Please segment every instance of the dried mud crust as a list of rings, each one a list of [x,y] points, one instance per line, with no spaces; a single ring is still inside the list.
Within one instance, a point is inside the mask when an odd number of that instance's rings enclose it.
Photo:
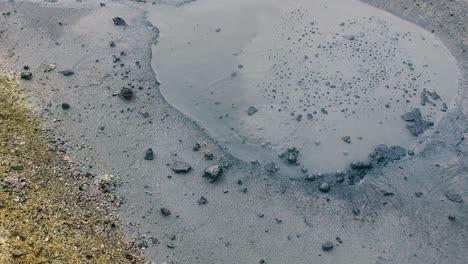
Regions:
[[[143,263],[139,252],[126,239],[115,218],[110,212],[112,198],[110,194],[100,193],[92,179],[72,170],[70,165],[49,145],[37,119],[30,115],[17,93],[18,86],[14,78],[0,77],[0,236],[0,263]]]

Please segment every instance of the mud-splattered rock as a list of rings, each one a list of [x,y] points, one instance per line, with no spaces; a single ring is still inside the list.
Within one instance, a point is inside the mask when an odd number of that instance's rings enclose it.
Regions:
[[[25,80],[31,80],[32,78],[32,73],[29,71],[25,71],[21,72],[21,78]]]
[[[222,169],[221,166],[217,165],[211,165],[205,169],[203,177],[211,180],[210,181],[210,182],[214,182],[215,181],[220,177],[222,173]]]
[[[208,200],[203,196],[202,196],[198,199],[197,203],[200,205],[203,205],[208,203]]]
[[[167,208],[164,207],[160,209],[161,214],[164,216],[169,216],[171,215],[171,211]]]
[[[108,174],[105,174],[98,177],[97,178],[97,182],[100,189],[104,192],[109,192],[113,190],[117,185],[118,181],[117,178],[112,175]]]
[[[270,161],[268,162],[264,165],[264,169],[269,173],[274,173],[278,171],[279,169],[279,168],[274,161]]]
[[[12,256],[15,258],[18,258],[24,256],[24,252],[21,250],[15,249],[17,250],[13,250],[12,252]]]
[[[133,98],[134,96],[134,94],[132,90],[128,88],[125,87],[121,89],[120,94],[123,99],[129,100]]]
[[[419,108],[415,108],[409,112],[406,113],[401,116],[404,121],[408,122],[407,126],[406,126],[409,131],[413,136],[417,136],[421,134],[430,127],[431,127],[435,124],[431,121],[428,121],[423,119],[420,111]]]
[[[247,111],[248,116],[249,115],[252,115],[256,113],[258,110],[255,106],[250,106]]]
[[[331,251],[334,247],[333,243],[328,241],[322,244],[322,250],[325,251]]]
[[[292,164],[296,164],[298,160],[299,152],[300,151],[296,148],[294,147],[290,147],[278,156],[282,157],[281,158],[285,159],[288,163]]]
[[[68,69],[64,70],[58,72],[62,74],[67,77],[70,76],[74,75],[74,71],[70,70],[71,69]]]
[[[196,144],[193,146],[193,151],[199,151],[201,147],[202,146],[198,143],[194,143]]]
[[[347,143],[350,144],[351,142],[351,137],[349,136],[346,136],[342,137],[342,140]]]
[[[153,148],[148,148],[145,152],[144,159],[147,160],[153,160],[154,158],[154,153],[152,149]]]
[[[179,173],[186,173],[190,171],[191,169],[191,165],[186,162],[182,161],[174,161],[171,166],[171,168],[174,172]]]
[[[125,20],[123,18],[119,17],[115,17],[111,20],[113,20],[114,25],[119,26],[127,26],[127,24]]]
[[[67,103],[62,103],[61,106],[63,110],[68,110],[70,107],[71,106]]]
[[[384,166],[389,162],[401,159],[403,157],[406,155],[406,150],[403,148],[399,146],[393,146],[389,147],[383,144],[381,144],[375,148],[374,152],[368,155],[371,159],[372,164],[376,165],[377,164],[381,166]]]
[[[322,183],[319,187],[319,189],[320,191],[325,193],[330,191],[330,185],[327,183],[326,182]]]

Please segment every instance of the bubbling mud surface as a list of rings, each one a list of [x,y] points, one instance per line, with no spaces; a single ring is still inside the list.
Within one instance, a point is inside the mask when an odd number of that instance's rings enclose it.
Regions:
[[[153,48],[152,65],[161,84],[159,88],[169,103],[196,121],[216,139],[224,144],[233,155],[246,161],[275,159],[283,149],[293,146],[300,150],[300,162],[311,171],[322,172],[345,168],[352,160],[366,160],[369,153],[379,144],[400,145],[410,149],[419,140],[406,129],[406,123],[400,116],[418,107],[425,119],[436,123],[454,104],[459,76],[456,61],[438,39],[430,33],[412,24],[383,11],[357,1],[333,0],[295,1],[267,0],[251,1],[206,0],[193,2],[180,6],[156,6],[148,12],[148,20],[161,31],[158,42]]]

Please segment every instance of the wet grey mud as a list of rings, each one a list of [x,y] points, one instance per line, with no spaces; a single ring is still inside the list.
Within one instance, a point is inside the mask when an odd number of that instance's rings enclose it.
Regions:
[[[153,48],[153,67],[160,82],[160,90],[169,103],[198,122],[217,140],[238,158],[248,161],[259,159],[263,162],[273,159],[291,145],[299,149],[302,163],[310,172],[321,173],[346,169],[353,160],[366,160],[369,153],[380,144],[399,145],[412,150],[418,142],[416,137],[430,127],[416,123],[407,130],[402,114],[419,108],[424,118],[436,123],[454,104],[460,76],[455,59],[441,41],[429,32],[390,14],[357,1],[226,1],[197,1],[180,7],[158,6],[149,11],[148,18],[160,31],[158,42]],[[295,170],[284,175],[300,175]]]

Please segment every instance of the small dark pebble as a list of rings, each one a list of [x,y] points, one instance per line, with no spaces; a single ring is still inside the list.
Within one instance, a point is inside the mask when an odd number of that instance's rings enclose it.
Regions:
[[[204,196],[202,196],[198,199],[197,203],[200,205],[203,205],[209,202],[208,201]]]
[[[351,143],[351,138],[349,136],[345,136],[341,138],[343,139],[342,140],[347,143]]]
[[[62,103],[61,105],[62,109],[66,110],[70,108],[70,105],[67,103]]]
[[[73,71],[69,69],[65,69],[67,70],[60,71],[58,72],[64,74],[62,75],[69,77],[67,76],[71,76],[74,75],[74,71]]]
[[[199,143],[196,143],[193,147],[193,151],[199,151],[201,146]]]
[[[132,90],[128,88],[125,87],[121,89],[120,94],[124,99],[129,100],[133,98],[134,94]]]
[[[171,211],[168,209],[164,207],[160,209],[160,211],[163,216],[167,216],[171,215]]]

